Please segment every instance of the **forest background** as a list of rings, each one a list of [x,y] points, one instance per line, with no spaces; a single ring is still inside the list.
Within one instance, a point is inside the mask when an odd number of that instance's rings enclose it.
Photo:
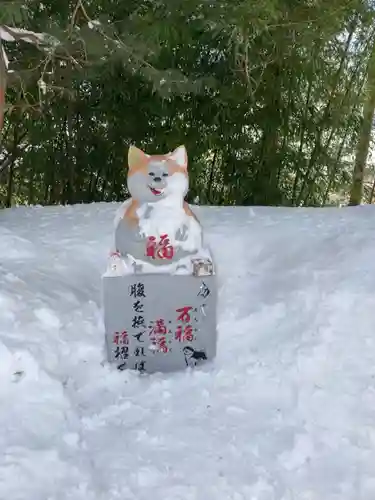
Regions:
[[[126,185],[127,147],[134,144],[150,153],[165,153],[184,143],[189,153],[190,190],[187,201],[213,205],[318,206],[369,203],[375,202],[375,164],[372,153],[372,133],[375,103],[375,5],[369,0],[206,0],[88,0],[12,1],[0,0],[0,121],[3,125],[0,134],[0,208],[20,204],[67,204],[103,201],[121,201],[128,196]],[[34,32],[25,36],[21,28]]]

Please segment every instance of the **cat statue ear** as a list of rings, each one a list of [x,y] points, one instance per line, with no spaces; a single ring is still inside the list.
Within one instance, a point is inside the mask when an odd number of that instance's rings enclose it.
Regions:
[[[131,145],[128,152],[128,162],[129,170],[134,169],[145,163],[150,156],[135,146]],[[168,154],[167,157],[176,163],[179,167],[187,170],[188,164],[187,150],[184,145],[180,145],[182,146],[177,147],[173,152]]]
[[[131,170],[138,167],[146,161],[149,156],[149,155],[145,153],[140,149],[135,146],[131,145],[129,148],[128,153],[128,162],[129,170]]]
[[[173,152],[169,154],[169,158],[171,159],[180,167],[187,170],[188,164],[188,160],[187,151],[184,145],[180,145],[182,146],[177,147]]]

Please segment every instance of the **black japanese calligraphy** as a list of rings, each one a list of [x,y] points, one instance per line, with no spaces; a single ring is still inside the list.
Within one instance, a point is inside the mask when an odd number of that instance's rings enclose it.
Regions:
[[[142,301],[138,300],[133,304],[133,310],[138,313],[144,313],[144,305],[140,302]]]
[[[142,338],[142,337],[146,332],[147,331],[142,331],[137,334],[133,334],[133,336],[138,342],[142,343],[145,341]]]
[[[128,352],[129,350],[128,346],[125,346],[121,347],[117,346],[114,353],[115,357],[115,359],[126,360],[129,356]]]
[[[134,355],[137,357],[141,356],[145,356],[146,355],[144,351],[144,347],[136,347],[134,351]]]
[[[143,316],[134,316],[132,322],[132,328],[146,327],[145,326],[145,320]]]
[[[130,294],[128,294],[132,297],[137,297],[135,298],[141,297],[145,298],[146,297],[145,292],[144,284],[140,283],[135,283],[137,284],[132,284],[130,287]]]
[[[210,290],[207,285],[203,282],[201,283],[200,289],[197,295],[203,297],[205,299],[211,293]]]
[[[135,369],[141,372],[143,372],[145,369],[145,360],[142,360],[135,363]]]

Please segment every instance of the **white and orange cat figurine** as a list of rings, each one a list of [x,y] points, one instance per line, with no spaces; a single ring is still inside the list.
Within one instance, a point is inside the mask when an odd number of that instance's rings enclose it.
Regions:
[[[127,186],[131,197],[122,204],[116,216],[114,250],[117,255],[140,272],[150,272],[191,273],[191,260],[197,258],[207,258],[209,255],[203,244],[202,227],[185,200],[189,185],[187,152],[183,145],[171,152],[163,155],[150,155],[131,145],[128,154],[128,171]]]

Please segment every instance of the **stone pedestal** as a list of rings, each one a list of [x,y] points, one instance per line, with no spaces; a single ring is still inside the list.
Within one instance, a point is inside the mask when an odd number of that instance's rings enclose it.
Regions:
[[[123,275],[103,276],[104,322],[108,360],[120,369],[127,368],[149,373],[175,371],[199,365],[214,358],[216,354],[217,337],[216,320],[217,286],[215,274],[204,276],[192,275],[144,274],[125,274]]]

